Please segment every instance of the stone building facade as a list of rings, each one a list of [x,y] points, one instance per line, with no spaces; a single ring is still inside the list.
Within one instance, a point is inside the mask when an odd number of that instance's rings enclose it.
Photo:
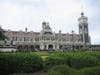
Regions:
[[[90,38],[88,30],[88,19],[85,15],[84,17],[84,13],[82,12],[80,17],[78,19],[79,25],[78,23],[79,30],[79,34],[77,34],[72,31],[72,34],[67,33],[65,34],[61,32],[61,30],[57,33],[53,32],[48,22],[42,22],[42,28],[41,32],[27,32],[27,28],[25,29],[26,31],[13,31],[7,30],[5,33],[5,35],[10,39],[6,40],[5,39],[5,44],[6,46],[10,46],[10,45],[15,47],[16,48],[18,49],[16,50],[23,51],[32,51],[36,50],[34,51],[39,50],[62,50],[60,49],[67,50],[72,50],[73,48],[78,50],[79,49],[83,47],[84,46],[90,45],[91,41],[90,43]]]

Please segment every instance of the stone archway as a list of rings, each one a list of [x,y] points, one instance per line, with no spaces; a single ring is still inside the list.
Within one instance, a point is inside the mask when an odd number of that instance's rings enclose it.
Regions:
[[[59,48],[61,50],[63,46],[64,45],[60,45]]]
[[[48,46],[48,50],[53,50],[53,45],[51,44],[49,45]]]
[[[35,51],[34,45],[30,45],[29,48],[30,51]]]
[[[23,50],[23,46],[22,45],[18,45],[17,48],[18,52],[22,52]]]
[[[35,45],[35,51],[36,51],[40,50],[40,46],[39,45]]]
[[[23,50],[24,48],[24,52],[28,52],[29,51],[28,48],[29,50],[28,46],[29,45],[24,45]]]

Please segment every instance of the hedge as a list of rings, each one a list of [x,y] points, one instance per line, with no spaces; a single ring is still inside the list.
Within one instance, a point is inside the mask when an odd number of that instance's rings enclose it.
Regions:
[[[0,53],[0,74],[5,73],[9,74],[10,73],[27,73],[31,72],[29,73],[36,71],[43,70],[43,69],[47,71],[54,66],[59,65],[64,65],[64,64],[69,66],[70,67],[74,69],[79,69],[77,70],[88,67],[100,66],[100,52],[53,52],[55,53],[50,53],[46,59],[44,60],[41,58],[42,57],[33,53]]]
[[[75,70],[71,68],[66,65],[57,65],[55,66],[54,66],[50,69],[48,71],[46,75],[70,75],[74,73],[75,71]]]
[[[75,56],[77,55],[73,56],[71,56],[70,59],[70,67],[74,68],[79,69],[87,67],[95,66],[98,65],[98,61],[97,58],[89,55],[84,55],[86,56],[80,55]],[[66,61],[67,61],[67,60],[66,59]]]
[[[2,54],[1,52],[0,57],[0,74],[3,73],[9,73],[7,74],[12,73],[27,73],[37,71],[42,69],[43,67],[43,63],[41,57],[35,54],[25,53],[4,53]]]
[[[100,75],[100,66],[91,67],[85,68],[78,70],[73,69],[69,67],[66,65],[57,65],[55,66],[54,66],[50,69],[48,71],[45,75]]]
[[[100,66],[94,66],[96,67],[91,67],[82,69],[75,74],[77,75],[100,75]]]
[[[57,56],[54,57],[52,56],[48,57],[47,58],[45,61],[45,67],[44,65],[45,69],[46,70],[47,70],[53,66],[58,65],[65,64],[64,59],[64,58]]]
[[[86,52],[87,53],[83,52],[79,52],[73,53],[74,52],[62,53],[61,52],[59,53],[60,52],[49,55],[45,61],[45,67],[48,69],[55,65],[58,65],[65,64],[73,68],[78,69],[85,68],[86,67],[90,67],[94,66],[99,65],[100,61],[97,57],[99,55],[94,56],[96,55],[92,56],[94,55],[92,54],[89,52],[90,53]]]

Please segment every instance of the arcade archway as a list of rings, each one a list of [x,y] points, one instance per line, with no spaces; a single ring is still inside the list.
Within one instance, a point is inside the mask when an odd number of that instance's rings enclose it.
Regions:
[[[53,50],[53,45],[49,44],[51,45],[48,45],[48,49],[51,50]]]

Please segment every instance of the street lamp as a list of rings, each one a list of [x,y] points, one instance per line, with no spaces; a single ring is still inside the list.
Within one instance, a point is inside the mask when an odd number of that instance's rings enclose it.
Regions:
[[[73,52],[75,52],[74,45],[74,31],[72,29],[72,48]]]

